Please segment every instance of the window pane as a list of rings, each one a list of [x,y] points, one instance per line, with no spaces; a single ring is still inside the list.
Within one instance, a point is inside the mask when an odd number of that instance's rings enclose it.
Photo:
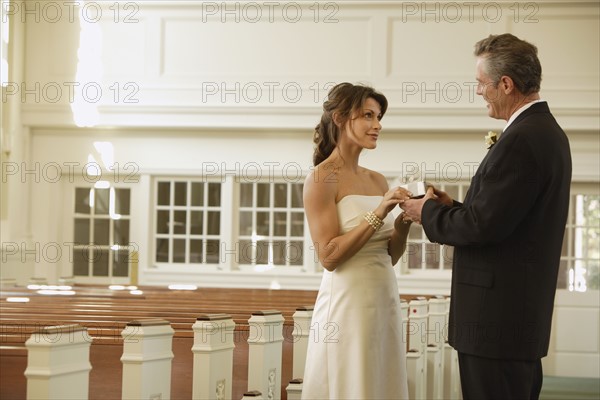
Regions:
[[[567,256],[568,254],[568,237],[569,229],[565,229],[564,235],[563,238],[561,253],[561,256]]]
[[[187,203],[187,182],[175,182],[175,200],[174,204],[178,206],[185,206]]]
[[[194,239],[190,240],[190,263],[201,263],[203,262],[203,258],[202,254],[203,252],[203,240],[197,240]]]
[[[444,245],[443,247],[442,245],[443,264],[443,268],[446,269],[452,269],[453,260],[454,248],[453,246]]]
[[[287,250],[286,241],[273,241],[271,245],[272,256],[272,260],[273,264],[278,265],[286,265],[287,253],[286,255]]]
[[[109,259],[108,250],[98,249],[93,249],[93,260],[92,258],[93,265],[93,276],[109,276],[109,269],[108,267],[109,263]]]
[[[584,222],[586,226],[598,227],[600,223],[600,196],[586,195],[585,194],[583,202]]]
[[[258,241],[256,244],[256,264],[268,264],[269,250],[269,242],[267,241]]]
[[[459,186],[457,185],[446,185],[444,189],[446,189],[444,191],[454,200],[460,201],[459,196]]]
[[[89,198],[91,189],[87,188],[76,188],[75,199],[75,213],[90,214],[90,200]]]
[[[270,199],[269,192],[270,184],[266,183],[259,183],[255,186],[257,186],[257,207],[269,207],[270,205]]]
[[[94,235],[93,240],[94,244],[99,245],[109,245],[109,219],[94,219]]]
[[[186,216],[187,212],[183,210],[176,210],[178,211],[174,211],[173,233],[178,234],[185,234],[186,232]]]
[[[239,234],[243,236],[248,236],[252,235],[252,212],[240,212],[239,229]]]
[[[440,247],[438,244],[434,244],[426,243],[425,246],[425,269],[439,269],[439,257]]]
[[[194,206],[202,206],[204,203],[204,183],[200,182],[195,182],[191,183],[192,188],[191,197],[191,205]]]
[[[296,212],[295,213],[291,213],[291,235],[297,237],[302,237],[304,234],[304,213]]]
[[[219,183],[209,183],[208,186],[208,200],[209,206],[220,206],[221,204],[221,184]]]
[[[269,213],[267,212],[257,212],[257,220],[256,224],[257,224],[256,230],[258,235],[261,235],[265,236],[269,235]]]
[[[157,213],[157,224],[156,233],[162,234],[166,234],[169,233],[169,210],[158,210]]]
[[[130,215],[130,189],[115,189],[115,213],[122,215]]]
[[[406,252],[408,255],[408,265],[409,269],[421,269],[421,243],[408,243]]]
[[[185,262],[186,248],[185,239],[173,239],[173,262],[176,263],[183,263]]]
[[[287,207],[287,184],[283,184],[279,183],[274,185],[274,195],[275,207],[280,207],[284,208]]]
[[[594,260],[588,260],[588,264],[587,269],[588,269],[587,284],[587,290],[600,290],[600,261],[597,259]]]
[[[289,245],[287,251],[287,259],[290,265],[303,265],[303,241],[292,241]]]
[[[287,220],[287,213],[283,212],[275,212],[274,215],[274,230],[273,234],[276,236],[286,236],[287,223],[286,218]]]
[[[578,196],[571,196],[571,198],[569,204],[569,215],[567,221],[567,225],[571,225],[575,224],[576,213],[575,210],[575,205],[577,201]]]
[[[207,240],[206,257],[206,263],[209,264],[217,264],[219,263],[220,251],[220,244],[218,240]]]
[[[569,272],[568,261],[564,260],[560,259],[559,269],[557,283],[557,289],[567,289],[569,284]]]
[[[129,262],[130,254],[128,250],[113,251],[113,277],[127,277],[129,274]]]
[[[89,244],[90,242],[89,234],[90,226],[90,220],[86,218],[87,219],[76,218],[74,226],[74,240],[75,244]]]
[[[129,220],[120,219],[122,220],[114,220],[113,223],[114,233],[113,231],[114,240],[114,244],[123,245],[127,245],[129,242]]]
[[[253,246],[252,242],[247,240],[239,240],[238,257],[238,264],[251,264],[254,259],[253,251],[255,246]]]
[[[156,261],[159,262],[168,262],[169,260],[169,239],[157,239],[156,242]]]
[[[220,212],[218,211],[209,211],[208,214],[208,219],[207,234],[212,235],[218,235],[220,232]]]
[[[190,224],[191,222],[190,234],[199,235],[203,234],[203,211],[191,211],[191,219]]]
[[[95,189],[94,195],[95,211],[96,214],[104,214],[102,215],[108,214],[109,210],[110,190],[108,189]]]
[[[159,181],[158,186],[157,205],[169,205],[170,203],[170,189],[171,183],[169,182],[160,182]]]
[[[240,206],[243,207],[252,207],[252,202],[253,184],[249,183],[242,183],[240,186]]]
[[[301,184],[291,184],[291,206],[294,208],[303,208],[303,185]]]
[[[419,240],[423,239],[422,238],[422,227],[416,224],[411,224],[410,228],[409,229],[408,239]]]
[[[84,248],[73,248],[73,274],[77,276],[89,276],[89,251],[88,246]]]
[[[583,253],[585,258],[592,259],[596,259],[600,258],[600,228],[591,229],[587,229],[585,235],[586,239],[583,244],[584,248]]]

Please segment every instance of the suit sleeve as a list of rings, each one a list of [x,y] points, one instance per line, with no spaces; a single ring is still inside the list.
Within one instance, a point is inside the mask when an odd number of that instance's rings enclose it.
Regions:
[[[422,224],[429,241],[456,246],[481,246],[500,242],[515,230],[534,206],[539,195],[542,175],[536,158],[535,149],[524,140],[517,138],[496,148],[487,161],[474,176],[468,197],[464,204],[455,202],[451,208],[431,200],[425,202],[422,212]]]

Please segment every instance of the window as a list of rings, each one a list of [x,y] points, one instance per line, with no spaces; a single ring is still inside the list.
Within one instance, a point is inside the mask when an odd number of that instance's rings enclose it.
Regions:
[[[239,201],[239,238],[238,261],[239,265],[286,266],[302,266],[304,262],[304,212],[302,198],[303,184],[284,182],[271,182],[269,183],[241,183]]]
[[[562,248],[561,259],[558,282],[558,288],[581,292],[600,289],[600,196],[592,190],[588,190],[584,187],[578,187],[574,184],[576,193],[572,193],[569,208],[569,213]]]
[[[421,225],[412,223],[409,231],[407,248],[401,260],[404,267],[403,270],[434,270],[452,270],[453,247],[436,243],[431,243],[427,237]],[[448,193],[454,199],[461,201],[466,194],[469,185],[465,183],[436,183],[436,187]]]
[[[130,262],[133,250],[129,239],[130,223],[130,189],[110,187],[75,187],[73,265],[73,275],[77,277],[104,278],[125,278],[129,277]]]
[[[154,239],[153,262],[158,266],[173,266],[208,265],[223,270],[251,268],[257,270],[279,267],[304,267],[305,233],[306,235],[302,197],[303,184],[292,182],[241,182],[237,177],[226,176],[219,182],[207,182],[197,178],[157,178],[154,183]]]
[[[158,263],[191,264],[218,264],[220,252],[221,222],[221,182],[205,182],[193,180],[171,179],[157,179],[155,189],[155,244],[154,261]]]

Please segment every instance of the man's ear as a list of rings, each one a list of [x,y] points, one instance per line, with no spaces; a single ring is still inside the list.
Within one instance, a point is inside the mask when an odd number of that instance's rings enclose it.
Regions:
[[[512,93],[515,87],[514,82],[511,77],[507,76],[502,76],[500,79],[500,88],[506,93],[504,94],[508,94]]]

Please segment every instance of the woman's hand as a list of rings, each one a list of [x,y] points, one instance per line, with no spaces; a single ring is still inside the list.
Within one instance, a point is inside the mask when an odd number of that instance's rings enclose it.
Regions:
[[[409,218],[405,212],[403,212],[395,219],[394,226],[395,230],[400,231],[404,229],[408,228],[413,221]]]
[[[385,193],[381,202],[374,212],[379,218],[383,220],[397,205],[403,202],[411,197],[412,193],[403,188],[399,187],[396,187],[389,190]]]

